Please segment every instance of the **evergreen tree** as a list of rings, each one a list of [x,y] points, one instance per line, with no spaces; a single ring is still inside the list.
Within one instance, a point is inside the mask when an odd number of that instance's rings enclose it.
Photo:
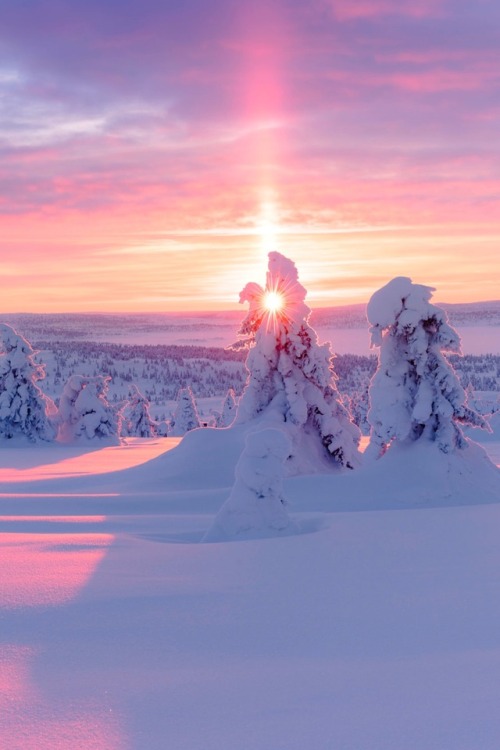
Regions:
[[[157,425],[152,419],[149,410],[150,405],[148,400],[140,391],[137,386],[132,385],[130,389],[130,399],[124,420],[126,427],[126,432],[129,436],[146,437],[154,437],[157,433]]]
[[[59,427],[58,440],[65,442],[76,440],[108,439],[118,442],[121,429],[121,410],[109,404],[106,397],[110,378],[105,376],[86,377],[81,375],[72,375],[67,382],[60,399],[58,414],[58,421]]]
[[[372,346],[379,347],[379,367],[371,382],[370,391],[371,408],[367,416],[371,426],[370,454],[381,456],[394,441],[410,442],[422,439],[435,441],[443,453],[468,446],[460,425],[472,425],[488,429],[486,421],[474,411],[466,406],[466,395],[452,366],[442,352],[460,353],[460,337],[449,324],[445,311],[429,302],[434,288],[412,283],[408,277],[397,277],[373,295],[368,304],[367,313],[371,326]]]
[[[262,416],[285,423],[295,442],[295,451],[298,455],[310,441],[316,442],[322,454],[338,466],[352,468],[357,462],[360,433],[342,404],[337,387],[329,343],[319,345],[315,331],[308,323],[310,311],[305,302],[306,290],[299,282],[295,264],[278,252],[271,252],[269,258],[266,288],[250,282],[240,294],[240,302],[249,302],[249,310],[240,330],[240,336],[245,338],[234,346],[249,346],[247,359],[248,381],[240,400],[235,424],[245,423]]]
[[[157,428],[157,432],[158,436],[163,437],[167,437],[169,433],[168,432],[168,425],[165,419],[159,421]]]
[[[54,440],[56,431],[52,422],[51,413],[55,412],[55,406],[51,400],[43,394],[36,382],[46,377],[44,367],[34,362],[35,352],[28,341],[7,324],[0,324],[0,436],[11,438],[17,435],[25,435],[32,443],[40,440],[49,441]]]
[[[169,432],[170,436],[179,437],[184,436],[187,432],[200,427],[200,419],[197,410],[193,394],[190,387],[186,387],[179,390],[176,407],[174,413],[171,423],[171,428]]]
[[[369,384],[367,381],[353,395],[351,399],[351,413],[354,421],[360,429],[363,435],[370,435],[370,426],[367,417],[370,406],[369,397]]]
[[[231,387],[228,391],[222,406],[222,410],[220,414],[216,412],[215,416],[216,428],[225,428],[230,426],[234,421],[237,411],[237,407],[234,390]]]

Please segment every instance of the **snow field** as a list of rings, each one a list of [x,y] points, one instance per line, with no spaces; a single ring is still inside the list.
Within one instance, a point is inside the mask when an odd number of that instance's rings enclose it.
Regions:
[[[282,485],[288,512],[302,533],[279,538],[203,544],[199,542],[230,493],[230,465],[241,448],[230,454],[231,430],[198,430],[172,451],[127,469],[100,474],[27,479],[0,486],[2,626],[0,696],[0,746],[14,750],[164,750],[167,746],[182,750],[289,750],[345,748],[376,750],[497,750],[500,738],[497,691],[500,674],[500,602],[498,594],[500,503],[484,504],[470,493],[468,505],[451,506],[467,498],[412,498],[409,491],[397,498],[398,476],[384,487],[372,472],[382,465],[343,474],[287,478]],[[213,455],[202,449],[214,439],[226,466],[214,467]],[[132,463],[139,457],[128,446],[87,453],[122,451]],[[210,489],[199,487],[199,479],[211,464]],[[56,455],[68,450],[54,444],[45,454],[56,465]],[[421,472],[408,477],[408,462],[399,461],[409,486]],[[165,445],[166,441],[136,440],[134,444]],[[431,454],[420,457],[431,470]],[[194,471],[184,473],[190,459]]]
[[[401,276],[379,291],[367,305],[374,343],[382,346],[381,371],[372,386],[372,450],[358,454],[359,430],[352,424],[331,369],[329,344],[319,345],[293,261],[272,252],[265,287],[248,283],[240,297],[251,306],[239,332],[255,343],[248,356],[249,378],[231,429],[201,429],[189,390],[178,402],[174,419],[179,435],[194,427],[180,442],[147,439],[149,418],[137,391],[131,413],[145,439],[92,451],[55,443],[40,449],[12,447],[0,472],[0,597],[3,618],[0,645],[0,747],[62,750],[281,750],[499,750],[500,738],[497,697],[500,668],[500,603],[498,592],[500,509],[500,472],[480,446],[469,441],[456,423],[480,424],[483,420],[466,405],[464,390],[440,350],[458,350],[458,338],[441,311],[429,303],[431,290]],[[103,423],[101,408],[84,409],[92,421],[75,431],[88,436]],[[103,393],[101,376],[92,374],[90,399]],[[273,311],[264,304],[269,291],[281,298],[283,306]],[[495,425],[487,445],[492,455],[498,447]]]

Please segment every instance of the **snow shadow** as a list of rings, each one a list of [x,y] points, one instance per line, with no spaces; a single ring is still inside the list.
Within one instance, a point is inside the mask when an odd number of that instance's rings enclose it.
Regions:
[[[4,611],[1,640],[10,648],[27,654],[15,712],[27,746],[46,749],[48,716],[61,747],[90,748],[89,731],[100,749],[150,750],[235,747],[247,750],[284,746],[289,750],[354,746],[380,750],[387,747],[431,748],[436,737],[447,736],[447,747],[472,747],[479,736],[483,747],[493,747],[492,736],[499,736],[500,721],[491,710],[500,674],[500,608],[496,594],[498,586],[500,509],[495,505],[422,511],[337,514],[333,524],[318,534],[234,544],[158,544],[137,536],[117,534],[75,594],[64,602]],[[412,744],[408,744],[408,726],[412,726]],[[57,566],[61,576],[67,566]]]

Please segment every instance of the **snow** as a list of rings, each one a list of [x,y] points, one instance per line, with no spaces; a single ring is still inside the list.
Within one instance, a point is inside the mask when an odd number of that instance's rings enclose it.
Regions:
[[[449,323],[445,310],[431,303],[432,288],[413,283],[408,277],[397,277],[375,292],[368,303],[367,310],[373,346],[379,348],[378,369],[371,381],[369,391],[370,409],[366,417],[371,426],[371,440],[369,451],[374,457],[381,457],[396,442],[424,440],[435,441],[443,453],[466,447],[461,425],[471,425],[489,429],[487,421],[466,404],[467,397],[457,374],[443,353],[449,352],[461,354],[460,337]]]
[[[121,416],[118,410],[110,405],[106,398],[110,377],[96,376],[91,378],[73,374],[66,383],[63,389],[57,414],[58,438],[61,442],[73,442],[95,440],[105,440],[110,442],[119,443],[119,437],[121,426]]]
[[[7,324],[0,323],[0,439],[10,439],[22,436],[33,442],[54,440],[55,428],[52,423],[52,416],[55,409],[54,403],[44,395],[36,382],[45,377],[44,367],[35,363],[34,358],[35,352],[27,340]]]
[[[87,447],[61,446],[55,451],[52,446],[40,446],[37,451],[27,451],[24,445],[17,443],[2,447],[0,454],[0,483],[7,482],[35,481],[41,479],[56,479],[60,477],[90,476],[103,474],[142,464],[179,445],[180,438],[145,439],[133,438],[125,438],[121,446],[108,446],[92,450]]]
[[[367,305],[367,316],[372,326],[384,329],[391,325],[395,318],[399,316],[404,308],[419,312],[424,309],[432,294],[433,288],[411,283],[411,279],[407,277],[396,277],[373,294]]]
[[[292,452],[292,443],[284,430],[267,428],[247,433],[244,448],[235,468],[235,482],[228,499],[221,508],[212,525],[205,536],[203,541],[218,541],[266,536],[274,536],[280,533],[289,533],[296,530],[289,518],[284,506],[286,502],[283,493],[284,464]]]
[[[194,396],[190,387],[179,389],[176,406],[171,423],[171,429],[169,435],[178,437],[182,436],[189,431],[200,427],[200,420],[196,406]]]
[[[240,302],[249,302],[249,309],[238,333],[249,350],[246,361],[248,376],[246,385],[239,401],[235,424],[252,424],[258,419],[264,419],[271,424],[279,424],[287,432],[292,444],[289,473],[304,472],[304,457],[311,467],[329,465],[338,469],[352,468],[358,464],[358,447],[360,432],[341,402],[332,361],[332,352],[328,343],[319,346],[316,333],[308,324],[310,311],[305,303],[306,289],[299,283],[297,269],[292,261],[279,253],[270,252],[265,289],[253,282],[246,285],[240,296]],[[278,310],[266,308],[265,301],[267,293],[278,294],[284,303]]]
[[[483,448],[469,439],[479,431],[468,430],[461,449],[442,453],[436,441],[395,442],[379,462],[360,454],[354,470],[339,471],[314,460],[309,431],[286,431],[280,407],[220,429],[194,427],[182,438],[127,438],[114,447],[102,440],[30,444],[24,436],[2,441],[0,448],[0,749],[17,750],[388,750],[496,750],[500,745],[498,686],[500,679],[500,602],[498,594],[500,503],[500,438],[496,416]],[[370,303],[371,324],[383,328],[396,315],[411,322],[429,302],[431,289],[401,278]],[[298,324],[306,331],[308,313],[293,263],[272,253],[267,286],[290,279],[297,293],[291,301],[286,334]],[[307,386],[297,376],[287,382],[288,415],[300,421],[301,407],[313,400]],[[433,399],[424,385],[412,407],[413,418],[426,419]],[[319,355],[304,357],[304,365],[328,376],[327,348],[319,347]],[[280,360],[279,376],[286,376],[301,348],[298,338]],[[300,475],[287,470],[291,450],[300,454]],[[270,326],[260,356],[276,345],[276,330]],[[103,392],[95,380],[83,400],[95,400]],[[246,292],[251,307],[256,285]],[[179,407],[176,422],[185,420]]]
[[[121,434],[126,435],[142,437],[154,437],[157,431],[157,427],[151,417],[149,401],[144,396],[136,385],[132,384],[129,391],[129,401],[122,412],[122,417]]]
[[[132,345],[196,345],[222,347],[228,346],[234,339],[234,332],[241,323],[242,315],[241,310],[204,313],[189,313],[125,314],[9,315],[4,319],[31,341],[90,341]],[[366,325],[366,305],[315,308],[310,321],[323,341],[333,341],[337,353],[369,354],[369,338]],[[443,305],[462,338],[464,353],[469,354],[500,353],[500,337],[497,332],[500,321],[500,301],[459,305]]]
[[[431,443],[393,448],[383,460],[352,472],[287,478],[282,482],[287,511],[300,533],[273,538],[206,544],[199,543],[232,491],[235,464],[244,444],[243,428],[192,430],[173,451],[167,440],[133,440],[124,446],[90,451],[57,444],[2,450],[3,464],[14,466],[25,449],[25,479],[0,478],[2,637],[0,648],[0,746],[15,750],[164,750],[165,746],[183,750],[238,750],[362,748],[373,750],[496,750],[500,741],[497,689],[500,676],[500,606],[498,596],[500,489],[497,471],[485,462],[482,484],[472,471],[484,457],[475,447],[460,452],[461,474]],[[30,474],[29,459],[55,466],[73,450],[74,470],[56,478],[54,471]],[[75,469],[79,461],[105,465],[112,450],[124,461],[101,475]],[[500,443],[489,442],[487,449],[500,455]]]
[[[237,411],[237,404],[234,391],[233,389],[229,389],[223,402],[221,412],[215,412],[215,426],[223,428],[231,426],[234,421]]]
[[[317,327],[318,334],[321,341],[332,341],[334,350],[338,354],[370,355],[370,337],[367,327],[359,328],[338,328],[333,325],[326,325]],[[464,354],[479,355],[487,353],[500,354],[500,332],[498,326],[487,325],[469,326],[456,325],[460,337]],[[229,338],[227,343],[231,343]]]

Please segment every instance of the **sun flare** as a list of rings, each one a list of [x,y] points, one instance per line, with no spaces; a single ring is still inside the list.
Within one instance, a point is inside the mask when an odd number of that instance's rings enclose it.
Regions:
[[[278,313],[283,309],[284,305],[284,299],[283,295],[278,292],[273,291],[269,291],[264,294],[263,306],[265,310],[271,313]]]

